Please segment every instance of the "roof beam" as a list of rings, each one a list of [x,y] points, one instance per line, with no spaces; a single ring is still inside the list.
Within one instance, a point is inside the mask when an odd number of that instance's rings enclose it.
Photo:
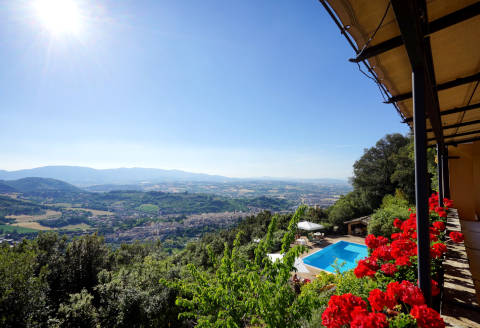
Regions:
[[[453,114],[460,113],[475,109],[480,108],[480,103],[476,103],[476,104],[469,105],[461,107],[457,107],[452,109],[441,111],[440,114],[442,116]],[[413,117],[409,117],[404,120],[403,123],[408,123],[413,121]]]
[[[392,0],[391,3],[394,10],[398,26],[403,38],[406,51],[412,68],[412,72],[417,72],[421,71],[425,79],[425,86],[426,114],[434,131],[437,142],[440,146],[443,146],[443,135],[442,124],[439,112],[439,103],[433,61],[429,37],[424,37],[427,26],[426,22],[427,18],[426,5],[424,0],[414,1],[410,1]],[[415,16],[416,20],[412,21]]]
[[[446,28],[474,17],[480,14],[480,2],[476,3],[437,19],[429,23],[427,33],[430,34],[434,33]],[[397,36],[370,47],[365,48],[356,58],[348,59],[352,62],[359,62],[387,51],[403,45],[403,40],[401,36]]]
[[[462,127],[476,124],[480,124],[480,120],[473,120],[475,121],[470,121],[464,122],[448,125],[442,126],[443,130],[453,128]],[[427,129],[426,132],[430,132],[434,131],[430,128],[431,129]]]
[[[436,89],[439,91],[459,86],[480,80],[480,72],[469,76],[460,78],[443,83],[436,86]],[[412,94],[413,93],[410,92],[402,94],[389,98],[386,102],[387,103],[392,103],[412,98]]]
[[[473,130],[475,131],[471,131],[462,133],[453,134],[444,136],[444,139],[449,139],[457,137],[466,136],[476,134],[480,134],[480,130]],[[428,138],[427,141],[433,141],[436,139],[434,138]]]
[[[428,99],[430,102],[430,106],[427,106],[427,114],[434,131],[437,142],[442,149],[444,148],[443,141],[444,141],[443,136],[442,121],[441,121],[439,105],[438,94],[436,87],[436,80],[430,41],[429,36],[425,40],[425,59],[427,66],[426,68],[428,84],[427,91],[430,95]]]
[[[480,136],[478,137],[477,137],[466,139],[452,141],[445,144],[446,145],[457,145],[459,144],[472,142],[476,141],[480,141]]]

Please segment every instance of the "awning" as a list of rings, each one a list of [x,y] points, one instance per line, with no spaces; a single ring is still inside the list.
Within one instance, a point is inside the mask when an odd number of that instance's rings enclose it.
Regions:
[[[473,0],[433,0],[419,3],[425,5],[427,21],[425,34],[426,50],[425,55],[428,66],[427,84],[431,84],[432,94],[427,123],[427,137],[429,146],[437,143],[449,145],[480,140],[480,2]],[[350,61],[368,65],[362,69],[379,83],[384,92],[385,102],[394,104],[405,122],[413,127],[412,80],[411,57],[409,58],[396,16],[399,11],[394,12],[393,5],[404,7],[408,15],[408,1],[370,0],[320,0],[327,10],[335,13],[337,22],[343,33],[345,33],[356,53]],[[410,22],[410,26],[405,26],[407,30],[414,24]]]
[[[324,227],[323,225],[307,221],[302,221],[298,223],[297,228],[302,230],[309,231],[314,231],[324,229]]]
[[[309,273],[309,271],[303,262],[304,261],[300,258],[296,258],[294,263],[294,267],[296,271],[296,272],[303,273]],[[267,254],[267,255],[272,262],[274,262],[282,259],[284,255],[283,254],[279,254],[271,253],[269,254]]]

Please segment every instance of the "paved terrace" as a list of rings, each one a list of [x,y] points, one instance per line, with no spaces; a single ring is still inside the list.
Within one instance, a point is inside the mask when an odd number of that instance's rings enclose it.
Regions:
[[[464,243],[456,244],[450,241],[447,244],[448,250],[444,264],[445,276],[443,300],[441,312],[442,316],[448,327],[464,327],[469,328],[480,327],[480,307],[476,300],[474,287],[470,271]],[[451,210],[448,217],[447,230],[447,234],[451,231],[461,231],[457,210]]]

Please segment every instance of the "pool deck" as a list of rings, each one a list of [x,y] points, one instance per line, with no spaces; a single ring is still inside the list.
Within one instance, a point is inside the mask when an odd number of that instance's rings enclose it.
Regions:
[[[345,241],[365,245],[365,238],[356,236],[348,235],[330,235],[324,237],[319,244],[314,246],[310,243],[307,244],[308,251],[304,253],[299,257],[303,259],[315,252],[320,250],[328,246],[340,241]],[[307,264],[305,265],[310,272],[308,273],[297,273],[297,276],[301,278],[308,279],[312,280],[316,278],[316,276],[322,272],[331,273],[330,272],[313,267]]]

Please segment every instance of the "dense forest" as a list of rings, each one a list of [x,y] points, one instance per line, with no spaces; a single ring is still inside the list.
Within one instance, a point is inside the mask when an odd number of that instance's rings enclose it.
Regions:
[[[272,220],[271,212],[263,212],[256,216],[248,217],[235,228],[205,235],[198,241],[189,243],[185,249],[169,255],[160,243],[147,243],[123,244],[117,249],[110,248],[99,235],[83,236],[70,241],[52,232],[41,233],[33,240],[26,240],[12,248],[7,245],[0,248],[0,321],[4,327],[48,326],[71,327],[172,327],[190,326],[193,320],[179,318],[178,314],[187,311],[186,307],[175,303],[177,296],[189,296],[182,286],[187,281],[194,282],[188,267],[192,265],[208,274],[214,269],[214,265],[222,256],[225,249],[233,245],[236,237],[240,256],[246,260],[254,258],[257,245],[253,239],[264,237]],[[281,215],[276,218],[277,229],[272,235],[269,251],[278,251],[292,215]],[[311,215],[315,215],[315,210],[311,209]]]

